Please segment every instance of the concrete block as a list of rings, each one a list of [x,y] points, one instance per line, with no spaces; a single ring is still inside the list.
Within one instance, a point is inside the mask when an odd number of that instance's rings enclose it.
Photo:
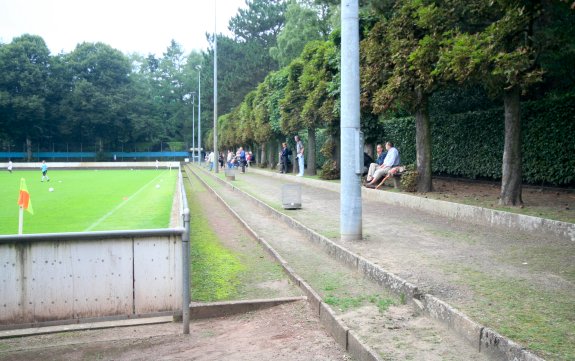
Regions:
[[[431,295],[425,294],[422,298],[424,312],[440,322],[444,324],[467,342],[473,347],[479,350],[479,343],[483,326],[469,319],[466,315],[452,307],[446,303]]]
[[[349,329],[339,320],[335,314],[328,305],[322,302],[320,305],[320,321],[327,330],[330,335],[334,338],[334,340],[347,350],[347,338]]]
[[[300,276],[296,274],[292,268],[288,265],[286,264],[282,264],[284,271],[288,276],[291,281],[297,286],[301,288],[301,283],[303,280]]]
[[[379,356],[377,352],[373,350],[368,346],[365,343],[361,342],[355,332],[349,329],[348,334],[348,347],[347,351],[355,360],[360,361],[383,361]]]
[[[324,248],[330,256],[352,268],[356,269],[358,262],[358,256],[354,254],[346,249],[334,243],[330,240],[324,237]]]
[[[493,360],[529,361],[544,361],[543,359],[526,350],[518,344],[501,335],[489,328],[484,328],[481,334],[480,348],[480,352],[489,355]]]
[[[311,307],[313,311],[316,315],[320,315],[320,309],[322,302],[321,296],[306,282],[298,276],[299,280],[299,285],[302,290],[307,298],[307,300]]]
[[[190,319],[200,319],[226,316],[258,310],[273,307],[281,304],[305,300],[305,297],[291,297],[287,298],[270,299],[256,300],[234,301],[204,303],[190,303]]]
[[[376,282],[380,285],[391,291],[398,296],[404,295],[407,300],[420,297],[418,288],[414,285],[385,270],[362,257],[358,257],[357,269],[366,277]]]

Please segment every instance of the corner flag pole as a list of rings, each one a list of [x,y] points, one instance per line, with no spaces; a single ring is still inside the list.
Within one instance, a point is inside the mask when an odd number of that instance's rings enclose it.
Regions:
[[[19,219],[18,230],[18,234],[22,234],[23,232],[23,208],[21,205],[19,208]]]
[[[28,191],[24,178],[21,178],[20,183],[20,187],[18,200],[19,212],[19,219],[18,234],[23,234],[23,212],[25,208],[30,214],[33,214],[33,210],[29,192]]]

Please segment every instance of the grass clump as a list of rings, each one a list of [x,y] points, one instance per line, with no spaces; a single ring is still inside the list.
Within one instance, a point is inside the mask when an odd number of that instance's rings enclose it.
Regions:
[[[575,303],[572,291],[566,291],[558,290],[552,291],[534,287],[523,280],[500,277],[488,275],[468,267],[459,267],[457,272],[473,290],[475,295],[475,302],[464,310],[473,318],[498,331],[505,336],[526,346],[547,360],[575,360]]]

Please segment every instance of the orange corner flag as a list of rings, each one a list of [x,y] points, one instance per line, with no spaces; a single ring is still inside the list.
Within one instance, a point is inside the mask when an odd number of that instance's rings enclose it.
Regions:
[[[21,178],[20,187],[20,189],[18,201],[18,206],[19,206],[26,210],[31,214],[33,214],[33,209],[30,197],[30,195],[27,189],[26,183],[24,178]]]

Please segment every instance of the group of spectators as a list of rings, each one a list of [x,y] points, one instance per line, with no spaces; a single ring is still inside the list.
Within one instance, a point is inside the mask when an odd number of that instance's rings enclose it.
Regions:
[[[377,154],[377,158],[374,163],[369,164],[367,175],[364,185],[369,188],[376,188],[383,181],[394,173],[394,169],[400,165],[400,158],[398,150],[395,148],[393,143],[389,141],[385,143],[385,153],[382,145],[378,144],[376,148]],[[227,155],[225,158],[223,153],[219,154],[218,159],[219,165],[223,168],[224,164],[229,168],[241,168],[241,173],[245,173],[245,169],[255,160],[252,152],[247,152],[240,146],[234,154],[231,149],[227,151]],[[283,142],[281,150],[279,154],[280,160],[280,173],[288,173],[288,169],[291,165],[290,156],[292,156],[292,150],[288,148],[287,142]],[[299,172],[297,176],[304,176],[304,146],[299,136],[295,136],[294,139],[296,143],[296,156],[298,160],[298,166]],[[206,156],[206,160],[210,171],[214,168],[215,156],[213,151]]]
[[[287,173],[289,168],[291,164],[290,156],[292,155],[292,151],[288,147],[285,141],[282,145],[282,149],[279,154],[280,158],[280,173]],[[296,143],[296,156],[298,160],[298,172],[297,176],[304,176],[304,168],[305,164],[304,159],[304,151],[305,149],[303,143],[299,137],[300,136],[295,136],[294,139]]]
[[[243,147],[239,147],[237,151],[234,154],[231,149],[227,151],[227,154],[224,158],[224,153],[219,153],[218,161],[220,168],[223,168],[225,163],[227,168],[241,168],[241,173],[245,173],[245,168],[251,166],[251,163],[255,161],[252,151],[246,152]],[[210,171],[214,169],[215,163],[215,154],[212,150],[206,157],[206,161],[208,165]]]
[[[366,178],[365,186],[369,188],[375,188],[391,175],[393,174],[393,169],[400,165],[400,158],[398,150],[395,148],[393,143],[388,141],[385,145],[386,152],[383,152],[383,146],[379,143],[376,148],[378,157],[375,162],[370,164]]]

